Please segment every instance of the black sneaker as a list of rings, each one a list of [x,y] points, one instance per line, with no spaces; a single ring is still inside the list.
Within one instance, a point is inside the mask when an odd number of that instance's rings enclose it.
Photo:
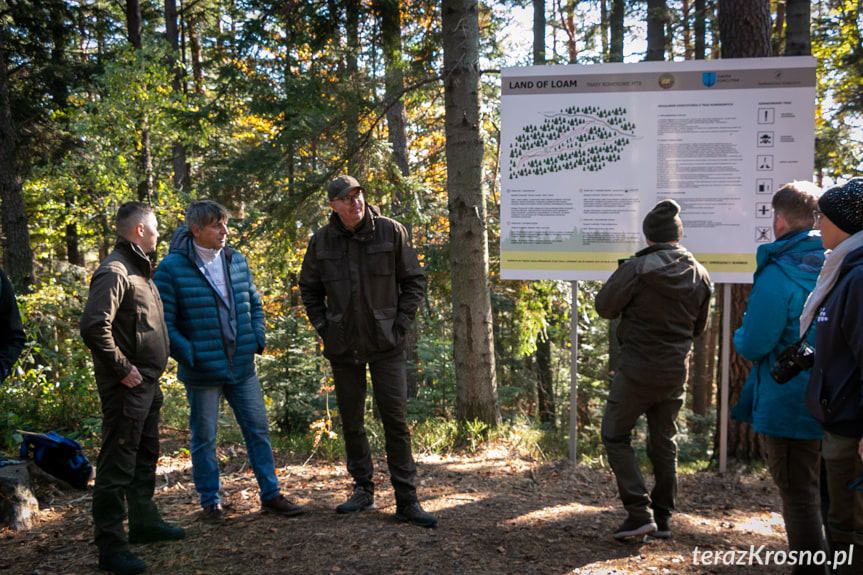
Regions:
[[[129,536],[129,542],[134,544],[143,543],[151,543],[161,541],[174,541],[183,539],[185,536],[185,532],[182,528],[169,526],[162,521],[155,526],[133,530],[130,529]]]
[[[373,493],[362,487],[356,487],[348,500],[336,507],[336,512],[340,514],[351,514],[374,508],[374,497]]]
[[[655,519],[657,530],[649,534],[652,538],[668,539],[672,536],[669,524],[669,518],[667,517],[662,518],[656,517]]]
[[[99,569],[113,572],[117,575],[133,575],[141,573],[146,570],[146,564],[140,559],[128,550],[127,550],[108,555],[100,556],[98,563]]]
[[[438,521],[436,517],[424,511],[418,502],[412,502],[407,504],[398,505],[395,516],[397,520],[409,522],[422,527],[435,527]]]
[[[280,515],[289,517],[304,514],[304,509],[300,506],[295,505],[281,494],[280,494],[275,497],[261,502],[262,510],[265,511],[280,514]]]
[[[627,519],[613,534],[614,538],[618,540],[624,540],[631,537],[646,535],[655,532],[657,529],[657,525],[649,519],[645,520],[639,520]]]

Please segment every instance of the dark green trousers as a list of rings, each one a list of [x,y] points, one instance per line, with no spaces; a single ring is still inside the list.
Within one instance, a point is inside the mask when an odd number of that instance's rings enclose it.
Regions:
[[[139,386],[129,389],[116,380],[97,378],[103,416],[101,449],[98,456],[92,507],[95,529],[95,542],[102,556],[129,549],[123,524],[127,505],[130,530],[155,526],[161,519],[153,499],[159,448],[158,423],[163,396],[156,380],[145,379]]]
[[[620,497],[631,519],[641,521],[651,519],[651,507],[656,518],[668,518],[674,509],[677,490],[677,468],[676,419],[683,402],[684,382],[642,382],[633,380],[618,371],[612,381],[601,428],[601,435],[611,467],[615,475]],[[640,415],[646,415],[648,428],[647,453],[653,467],[655,482],[653,490],[649,494],[631,443],[632,432]]]

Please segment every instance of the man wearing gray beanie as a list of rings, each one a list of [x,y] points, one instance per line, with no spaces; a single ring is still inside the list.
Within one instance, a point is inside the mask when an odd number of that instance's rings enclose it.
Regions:
[[[816,227],[820,227],[824,247],[830,251],[814,288],[804,307],[800,323],[802,333],[813,323],[817,326],[815,356],[806,396],[808,411],[823,426],[822,455],[825,465],[830,503],[827,521],[836,552],[844,552],[849,564],[836,569],[838,573],[859,573],[863,562],[859,552],[855,558],[853,550],[863,546],[863,442],[863,298],[863,178],[855,178],[829,189],[819,198],[818,209],[814,212]]]
[[[643,219],[643,230],[648,246],[622,262],[597,295],[594,303],[598,314],[607,319],[621,318],[617,334],[621,350],[621,365],[612,380],[601,428],[601,436],[617,481],[619,493],[628,517],[613,534],[619,540],[648,534],[665,539],[671,536],[669,521],[675,506],[677,479],[676,419],[682,404],[692,342],[706,327],[709,311],[711,288],[709,274],[679,242],[683,234],[679,205],[673,200],[662,200]],[[631,444],[632,430],[641,414],[646,414],[648,428],[647,451],[655,475],[655,486],[649,494]]]

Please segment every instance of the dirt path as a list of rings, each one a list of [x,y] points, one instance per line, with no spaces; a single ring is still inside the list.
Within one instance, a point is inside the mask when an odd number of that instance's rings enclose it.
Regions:
[[[395,575],[502,574],[753,573],[762,574],[785,573],[791,569],[768,565],[740,566],[695,564],[705,551],[728,553],[764,546],[760,556],[786,548],[777,493],[769,479],[749,475],[720,477],[710,472],[680,477],[679,512],[673,517],[673,539],[617,543],[610,535],[623,518],[612,474],[563,461],[541,464],[502,445],[469,457],[417,456],[420,467],[419,493],[425,508],[440,517],[437,529],[425,529],[397,522],[392,516],[395,508],[383,461],[376,461],[377,509],[350,516],[338,516],[332,509],[348,495],[348,482],[341,463],[311,461],[307,466],[280,461],[280,483],[287,494],[307,508],[304,516],[288,519],[260,513],[254,478],[242,465],[244,457],[231,458],[228,449],[223,478],[227,520],[221,525],[204,524],[196,519],[199,510],[187,456],[161,458],[156,499],[166,520],[187,528],[185,541],[133,546],[132,550],[148,563],[150,574],[204,575],[209,574],[330,574]],[[90,511],[90,491],[64,491],[45,483],[38,494],[43,507],[38,525],[28,533],[0,531],[0,575],[84,574],[97,572]]]

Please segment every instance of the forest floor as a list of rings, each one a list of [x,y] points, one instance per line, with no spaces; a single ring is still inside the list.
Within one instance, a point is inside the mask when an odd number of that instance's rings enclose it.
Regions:
[[[383,459],[376,460],[377,508],[345,517],[333,511],[349,494],[349,482],[342,462],[277,460],[281,488],[294,501],[305,506],[306,514],[292,519],[261,513],[254,478],[245,466],[242,446],[224,446],[223,451],[223,494],[227,519],[218,524],[200,522],[198,500],[192,482],[187,439],[176,433],[164,441],[158,470],[156,500],[166,521],[186,528],[186,540],[133,546],[131,550],[149,564],[147,573],[179,575],[239,574],[438,575],[461,574],[542,574],[735,573],[772,574],[790,571],[764,559],[768,551],[786,550],[779,497],[767,474],[701,472],[680,476],[679,511],[672,517],[672,539],[640,539],[619,543],[611,535],[624,518],[612,473],[560,460],[542,463],[506,444],[486,446],[476,454],[457,456],[416,455],[419,467],[418,490],[424,508],[440,518],[437,528],[425,529],[394,520],[395,504]],[[0,575],[84,574],[98,572],[96,547],[92,544],[91,490],[64,489],[43,479],[36,481],[41,510],[35,527],[25,533],[0,529]],[[753,547],[761,550],[752,566],[725,565]],[[719,565],[705,565],[705,551],[723,556]]]

